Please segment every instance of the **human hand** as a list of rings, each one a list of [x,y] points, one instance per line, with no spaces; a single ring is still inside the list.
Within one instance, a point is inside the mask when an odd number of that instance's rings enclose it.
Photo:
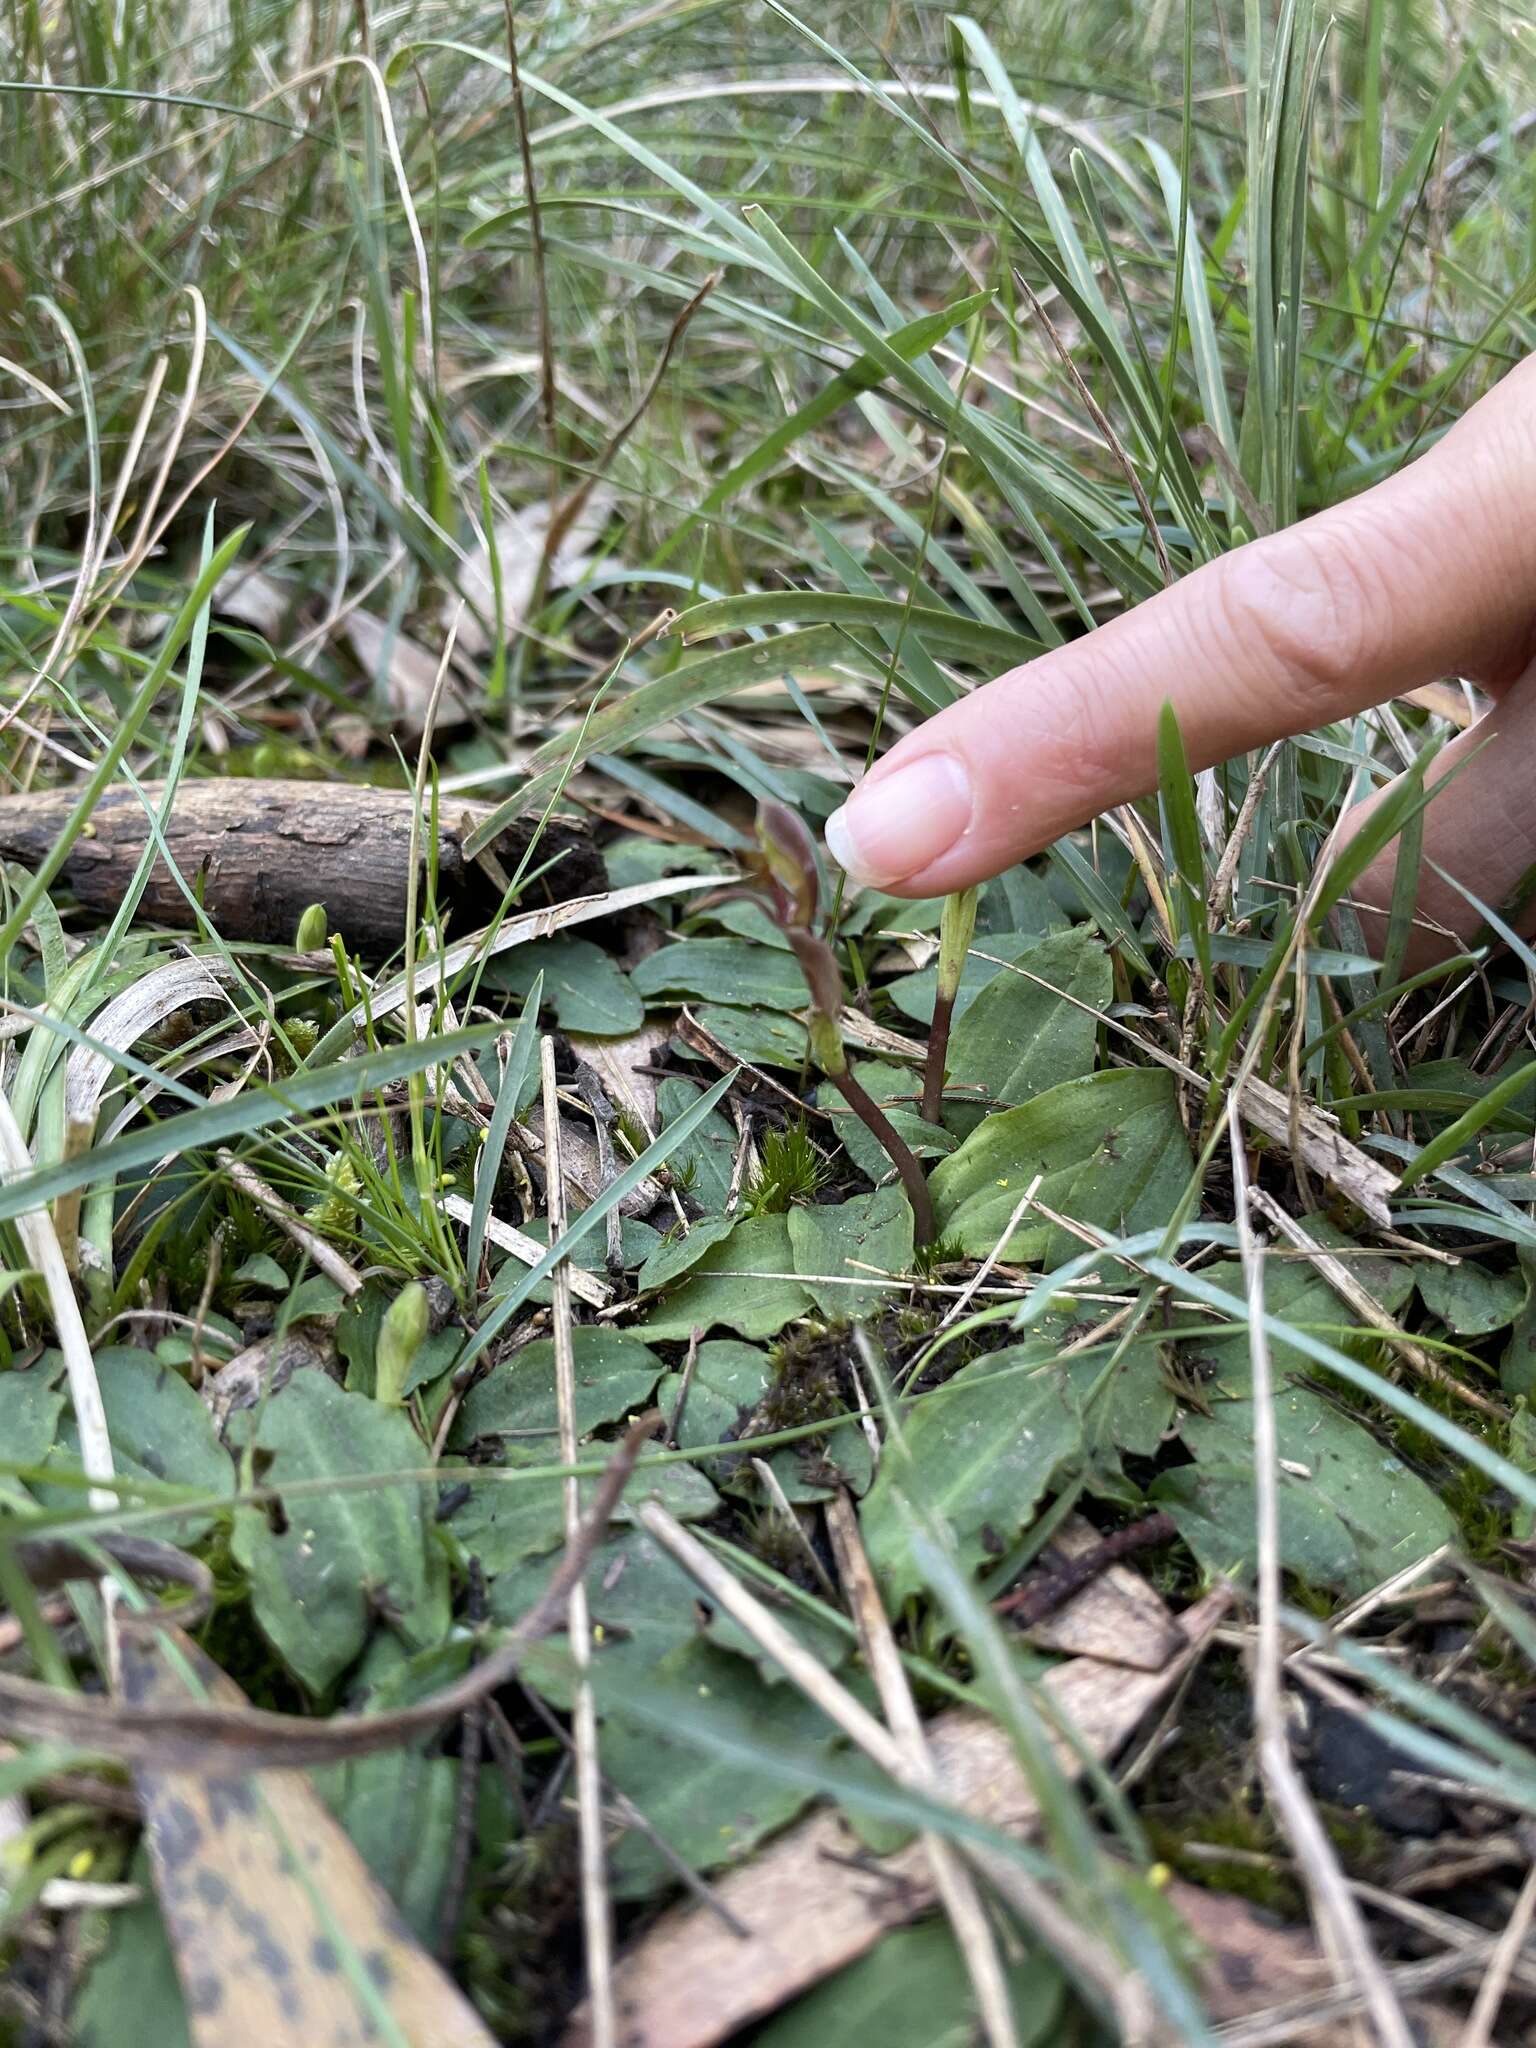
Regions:
[[[1158,712],[1171,700],[1196,769],[1346,716],[1448,674],[1475,679],[1497,699],[1491,710],[1436,757],[1431,782],[1472,753],[1476,756],[1427,807],[1415,965],[1449,948],[1435,926],[1465,940],[1479,930],[1479,914],[1429,867],[1435,862],[1482,902],[1499,909],[1519,894],[1536,852],[1536,358],[1513,371],[1423,458],[1351,501],[1232,552],[1092,633],[995,680],[903,737],[826,825],[827,847],[853,879],[906,897],[946,894],[996,874],[1104,810],[1155,788]],[[1357,901],[1383,907],[1390,897],[1396,849],[1389,849],[1355,889]],[[1524,931],[1536,928],[1536,903],[1511,912]]]

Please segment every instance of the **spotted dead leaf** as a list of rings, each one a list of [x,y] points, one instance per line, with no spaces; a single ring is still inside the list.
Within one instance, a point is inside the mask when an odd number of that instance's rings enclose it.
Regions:
[[[394,1907],[302,1773],[289,1771],[218,1777],[182,1770],[139,1769],[135,1772],[160,1904],[182,1987],[192,2048],[226,2048],[230,2042],[312,2042],[347,2048],[403,2037],[415,2048],[492,2048],[492,2037],[450,1980],[414,1941]],[[243,1705],[239,1691],[176,1629],[123,1633],[122,1694],[133,1707],[186,1706],[189,1671],[213,1704]]]

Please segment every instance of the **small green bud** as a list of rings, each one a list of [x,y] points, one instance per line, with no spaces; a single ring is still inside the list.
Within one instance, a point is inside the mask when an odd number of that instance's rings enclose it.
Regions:
[[[398,1293],[383,1318],[375,1355],[375,1398],[382,1406],[401,1407],[411,1366],[430,1328],[430,1307],[425,1289],[420,1282],[411,1281]]]
[[[295,949],[302,953],[318,951],[326,946],[328,935],[328,918],[325,906],[317,902],[309,905],[302,914],[298,923],[295,938]]]
[[[973,887],[947,896],[941,911],[937,988],[939,997],[953,1002],[958,990],[976,924],[979,889]]]

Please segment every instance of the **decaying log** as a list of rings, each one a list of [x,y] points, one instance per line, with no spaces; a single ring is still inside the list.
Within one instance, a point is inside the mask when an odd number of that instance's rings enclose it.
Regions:
[[[305,781],[219,779],[188,782],[180,788],[164,838],[179,872],[225,938],[292,944],[299,918],[311,903],[324,904],[331,928],[358,952],[376,956],[397,950],[404,935],[413,796],[408,792]],[[149,836],[144,804],[132,789],[109,790],[68,856],[61,877],[86,912],[108,917],[121,901]],[[443,800],[436,847],[437,900],[461,935],[494,916],[502,891],[491,868],[463,859],[462,840],[488,807]],[[521,896],[525,908],[563,901],[607,887],[601,858],[584,824],[561,818],[545,827],[531,866],[546,871]],[[0,797],[0,857],[27,867],[40,864],[61,832],[76,798],[64,790]],[[139,913],[141,919],[181,928],[195,925],[193,909],[162,857],[155,862]],[[534,821],[522,821],[495,843],[494,864],[509,877],[526,850]],[[148,783],[144,794],[157,805],[161,786]]]

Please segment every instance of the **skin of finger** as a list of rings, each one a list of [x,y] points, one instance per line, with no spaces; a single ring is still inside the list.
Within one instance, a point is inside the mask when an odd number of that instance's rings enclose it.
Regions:
[[[1426,809],[1418,913],[1404,968],[1411,974],[1482,936],[1483,920],[1462,895],[1433,871],[1436,866],[1452,876],[1477,899],[1493,908],[1524,938],[1536,933],[1536,894],[1530,885],[1536,862],[1536,665],[1529,666],[1488,713],[1441,751],[1431,768],[1429,782],[1436,790]],[[1366,872],[1354,892],[1368,944],[1383,944],[1396,869],[1395,842]],[[1388,793],[1383,789],[1349,815],[1355,830]]]
[[[1530,653],[1536,561],[1536,361],[1519,367],[1421,460],[1352,501],[1227,555],[1089,635],[994,681],[904,738],[870,774],[865,789],[927,753],[947,753],[960,762],[975,792],[969,826],[946,854],[909,874],[882,881],[892,892],[920,897],[968,886],[1037,851],[1098,812],[1156,786],[1156,721],[1163,701],[1174,703],[1193,765],[1202,767],[1353,712],[1445,673],[1467,673],[1504,683]]]

